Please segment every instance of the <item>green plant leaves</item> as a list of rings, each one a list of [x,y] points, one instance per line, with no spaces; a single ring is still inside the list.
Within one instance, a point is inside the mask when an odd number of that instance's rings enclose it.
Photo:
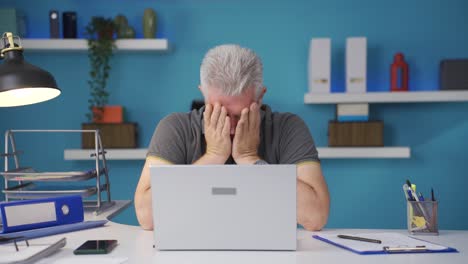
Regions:
[[[91,99],[88,100],[90,113],[86,114],[87,119],[91,121],[95,119],[99,120],[102,113],[102,111],[93,112],[93,106],[102,109],[108,102],[109,93],[106,89],[107,79],[108,79],[111,68],[109,63],[115,49],[115,40],[113,37],[116,27],[112,19],[101,17],[93,17],[86,27],[86,34],[88,42],[88,55],[90,66],[88,85],[89,85]]]

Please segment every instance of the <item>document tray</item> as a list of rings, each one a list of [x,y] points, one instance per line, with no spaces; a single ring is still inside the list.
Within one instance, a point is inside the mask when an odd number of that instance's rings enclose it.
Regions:
[[[7,180],[14,181],[61,181],[59,182],[68,181],[82,181],[97,177],[96,176],[96,171],[95,169],[87,171],[78,171],[56,172],[36,172],[34,169],[28,168],[21,170],[17,170],[6,172],[1,172],[0,174],[4,176]],[[100,175],[105,172],[103,167],[100,171]]]
[[[32,183],[26,183],[26,184],[3,190],[3,193],[8,194],[10,198],[17,199],[28,199],[43,198],[59,196],[70,195],[79,195],[85,198],[93,195],[97,193],[97,186],[50,186],[52,185],[44,186],[37,186]],[[107,188],[107,184],[101,185],[101,190],[105,190]]]

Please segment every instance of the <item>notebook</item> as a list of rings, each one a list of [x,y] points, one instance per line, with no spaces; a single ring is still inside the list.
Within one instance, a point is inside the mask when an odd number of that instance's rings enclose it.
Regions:
[[[6,244],[0,245],[0,264],[5,263],[33,263],[44,257],[45,257],[57,251],[61,248],[65,246],[66,242],[66,238],[59,238],[53,243],[47,243],[47,244],[30,241],[28,246],[25,241],[21,241],[17,242],[18,250],[17,252],[13,243]]]
[[[351,251],[355,253],[364,255],[371,254],[405,253],[427,253],[450,252],[458,252],[456,249],[449,247],[433,243],[398,233],[357,233],[353,234],[344,234],[346,235],[381,240],[381,244],[365,242],[353,240],[338,238],[336,234],[325,234],[313,235],[313,238],[323,241],[344,249]]]

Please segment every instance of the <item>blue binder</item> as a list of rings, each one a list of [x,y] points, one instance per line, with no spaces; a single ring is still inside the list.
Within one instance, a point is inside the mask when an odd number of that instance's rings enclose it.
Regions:
[[[0,203],[0,213],[2,223],[0,233],[8,233],[53,226],[83,222],[84,218],[83,202],[81,196],[77,195],[71,196],[63,196],[59,197],[28,200],[5,202]]]

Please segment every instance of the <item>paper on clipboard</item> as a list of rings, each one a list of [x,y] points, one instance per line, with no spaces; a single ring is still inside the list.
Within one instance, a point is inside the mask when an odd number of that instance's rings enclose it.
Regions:
[[[384,247],[405,249],[406,248],[415,248],[424,246],[426,250],[424,251],[419,251],[418,253],[450,252],[457,252],[456,249],[422,240],[398,233],[358,233],[354,234],[346,234],[349,235],[373,239],[382,240],[381,244],[358,241],[338,238],[336,234],[324,234],[314,235],[313,237],[317,239],[351,251],[360,254],[381,254],[390,253],[383,250]],[[399,253],[415,253],[411,251],[407,251],[405,252],[396,252]]]

